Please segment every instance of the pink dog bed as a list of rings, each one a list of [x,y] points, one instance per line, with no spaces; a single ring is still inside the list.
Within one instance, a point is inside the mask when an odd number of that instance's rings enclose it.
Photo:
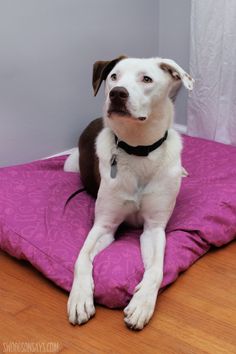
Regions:
[[[82,186],[78,174],[62,172],[65,156],[23,165],[4,168],[0,169],[0,247],[14,257],[27,260],[48,278],[64,289],[70,290],[72,283],[74,262],[93,223],[94,211],[94,200],[83,192],[70,201],[63,213],[66,201],[71,194]],[[181,189],[174,212],[167,227],[167,244],[165,257],[164,276],[162,288],[175,281],[179,274],[186,269],[209,250],[211,246],[219,247],[233,240],[236,235],[236,148],[196,138],[184,137],[183,165],[189,173],[189,177],[183,179]],[[117,233],[116,241],[96,257],[94,263],[95,295],[96,302],[112,308],[125,306],[131,297],[135,287],[142,277],[143,273],[143,265],[140,252],[139,237],[142,230],[121,227]]]

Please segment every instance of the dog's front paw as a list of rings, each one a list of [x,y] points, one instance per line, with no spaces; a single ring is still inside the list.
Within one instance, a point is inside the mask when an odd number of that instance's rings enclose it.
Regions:
[[[90,318],[94,316],[95,310],[93,299],[93,284],[91,284],[91,281],[85,280],[81,281],[74,282],[70,294],[68,301],[67,307],[69,322],[74,325],[78,324],[80,325],[86,323]]]
[[[144,292],[142,288],[135,292],[130,302],[126,308],[124,310],[125,317],[124,320],[126,324],[130,329],[137,330],[142,330],[144,327],[149,321],[153,314],[155,308],[156,298],[156,292],[149,293],[145,291]]]

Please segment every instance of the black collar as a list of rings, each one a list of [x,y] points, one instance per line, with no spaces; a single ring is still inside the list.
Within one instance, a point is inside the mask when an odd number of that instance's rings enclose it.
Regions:
[[[117,147],[118,147],[122,148],[125,152],[131,155],[142,156],[148,156],[148,154],[156,149],[161,146],[163,142],[167,139],[168,133],[168,131],[166,131],[164,136],[153,144],[152,145],[142,146],[143,145],[137,146],[135,147],[131,146],[123,141],[119,141],[118,137],[115,134],[115,140]]]

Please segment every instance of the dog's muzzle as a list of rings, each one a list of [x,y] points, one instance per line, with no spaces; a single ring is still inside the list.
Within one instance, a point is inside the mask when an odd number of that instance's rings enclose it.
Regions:
[[[118,86],[116,87],[115,87],[110,91],[109,96],[112,103],[116,103],[118,102],[123,104],[126,103],[129,96],[129,94],[126,88]]]
[[[108,117],[111,117],[112,114],[116,114],[120,116],[123,116],[130,117],[133,119],[135,119],[127,108],[127,102],[129,97],[129,93],[126,88],[119,86],[117,86],[112,89],[109,94],[110,101],[110,105],[107,114],[108,112]],[[146,117],[138,117],[137,120],[142,121],[146,120]]]
[[[110,101],[110,105],[108,111],[108,115],[111,115],[113,112],[122,116],[126,115],[131,116],[130,112],[129,111],[126,106],[129,96],[129,94],[126,88],[119,86],[117,86],[112,89],[109,94]]]

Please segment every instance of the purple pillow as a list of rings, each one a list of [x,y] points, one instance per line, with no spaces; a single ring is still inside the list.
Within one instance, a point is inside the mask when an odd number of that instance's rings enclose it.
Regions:
[[[28,164],[0,169],[0,247],[14,257],[27,260],[48,278],[64,289],[70,290],[72,283],[74,262],[93,223],[94,211],[94,200],[84,192],[77,195],[67,205],[64,213],[64,208],[67,198],[75,191],[82,186],[78,174],[63,171],[65,156],[35,162]],[[167,226],[167,244],[165,258],[163,288],[175,280],[178,275],[209,250],[211,246],[219,247],[233,240],[236,235],[236,147],[229,146],[196,138],[184,137],[183,165],[190,175],[183,179],[181,188],[174,212]],[[143,265],[141,257],[139,241],[141,230],[129,228],[123,226],[118,230],[115,242],[95,257],[94,264],[95,294],[96,302],[112,308],[126,306],[143,274]]]

